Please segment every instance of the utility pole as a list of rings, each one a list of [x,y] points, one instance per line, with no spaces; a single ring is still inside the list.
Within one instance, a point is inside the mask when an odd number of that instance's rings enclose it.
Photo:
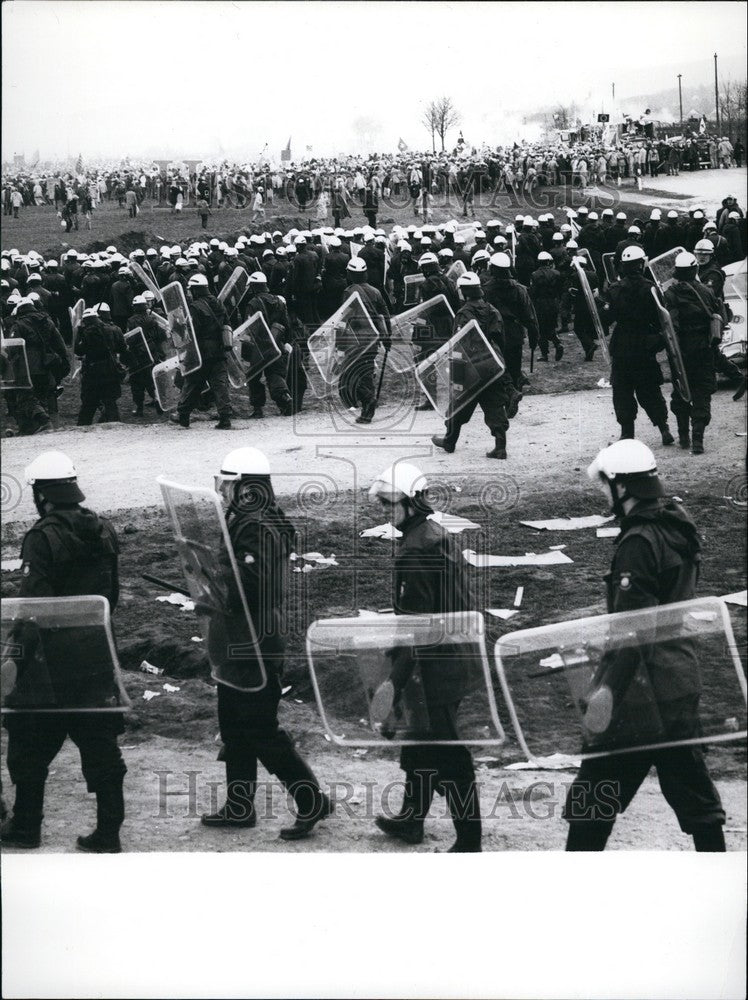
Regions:
[[[718,57],[716,51],[714,54],[714,68],[715,90],[715,100],[716,120],[717,132],[721,132],[720,123],[719,94],[718,96]]]
[[[682,86],[681,82],[682,74],[679,73],[677,76],[678,80],[679,96],[680,121],[681,133],[683,129],[683,114],[682,91]]]
[[[613,104],[615,101],[615,82],[613,82],[612,85],[612,96]]]

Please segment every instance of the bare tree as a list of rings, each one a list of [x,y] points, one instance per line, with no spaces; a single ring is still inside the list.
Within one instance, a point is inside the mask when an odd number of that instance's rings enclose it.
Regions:
[[[747,88],[745,82],[736,84],[729,79],[722,83],[720,98],[720,112],[722,127],[722,133],[728,136],[734,144],[738,139],[745,142],[746,124],[746,92]]]
[[[444,96],[431,101],[423,112],[422,123],[431,134],[432,144],[432,150],[436,153],[436,136],[440,138],[441,150],[445,150],[447,132],[458,125],[463,118],[457,110],[449,97]]]
[[[439,119],[438,114],[437,101],[431,101],[423,112],[422,123],[426,129],[430,132],[431,136],[432,150],[436,152],[435,137],[437,133]]]

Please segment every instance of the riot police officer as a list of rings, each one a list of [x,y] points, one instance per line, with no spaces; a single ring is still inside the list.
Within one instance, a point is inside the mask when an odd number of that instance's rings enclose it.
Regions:
[[[78,837],[77,848],[92,853],[120,853],[119,830],[124,818],[123,779],[127,771],[116,738],[125,730],[121,714],[97,711],[40,713],[17,711],[5,717],[8,740],[7,766],[16,790],[14,815],[2,829],[2,844],[28,848],[40,846],[45,786],[49,766],[69,735],[80,751],[82,771],[89,791],[97,795],[97,827],[90,835]],[[109,522],[80,504],[86,499],[78,484],[76,470],[69,458],[59,451],[42,452],[25,470],[26,483],[32,487],[34,503],[40,518],[23,538],[20,597],[32,598],[98,594],[106,598],[114,611],[119,597],[117,537]]]
[[[378,337],[368,349],[348,363],[343,362],[344,366],[340,381],[340,392],[342,401],[349,406],[360,404],[362,413],[355,419],[357,424],[371,424],[376,408],[374,381],[375,360],[380,340],[387,350],[390,344],[391,328],[389,309],[380,291],[368,282],[368,274],[366,262],[359,257],[352,257],[347,265],[346,270],[351,292],[358,292],[369,315],[377,330]]]
[[[288,732],[279,728],[277,712],[280,701],[285,642],[284,620],[288,567],[296,530],[277,503],[271,481],[269,464],[264,454],[253,447],[233,450],[225,457],[215,483],[227,506],[226,520],[233,552],[268,683],[259,691],[249,692],[218,682],[218,715],[227,780],[227,799],[218,812],[202,816],[203,825],[227,829],[248,828],[257,825],[254,805],[258,761],[282,782],[295,801],[297,816],[293,826],[280,830],[282,839],[297,840],[307,836],[318,822],[333,813],[331,800],[322,792],[314,774],[298,753]]]
[[[402,533],[395,561],[393,581],[393,605],[396,614],[448,613],[475,610],[475,600],[464,559],[455,538],[427,516],[433,511],[428,502],[426,479],[417,467],[403,462],[384,471],[373,483],[368,495],[382,503],[388,520]],[[465,746],[428,744],[401,748],[400,764],[405,773],[405,792],[400,813],[394,817],[380,816],[375,821],[382,832],[411,844],[419,844],[423,840],[424,824],[436,789],[445,794],[456,832],[456,840],[449,851],[455,853],[479,852],[481,848],[480,805],[471,753]],[[430,736],[438,740],[459,740],[456,719],[462,694],[459,679],[442,675],[443,687],[438,683],[425,684]],[[395,703],[407,679],[401,665],[393,661],[393,673],[388,682]],[[421,671],[429,672],[427,651],[418,654]],[[444,662],[436,655],[436,669],[444,672]]]
[[[263,378],[267,384],[267,390],[283,416],[290,416],[294,411],[293,401],[286,381],[287,364],[293,349],[289,317],[284,300],[280,296],[269,294],[266,275],[260,270],[250,275],[248,291],[250,296],[247,305],[247,315],[251,316],[258,312],[262,314],[269,329],[283,353],[258,375],[250,379],[247,383],[252,411],[249,417],[257,419],[264,417],[263,408],[267,399]]]
[[[679,503],[664,499],[665,491],[658,476],[654,455],[642,442],[626,439],[601,450],[587,473],[612,498],[612,511],[620,519],[621,527],[608,576],[608,611],[621,612],[693,599],[698,578],[701,546],[696,526]],[[654,765],[662,790],[684,833],[691,834],[697,851],[724,851],[724,810],[705,763],[703,752],[699,746],[681,746],[664,749],[628,752],[585,759],[567,795],[565,817],[569,824],[567,851],[603,851],[613,828],[616,814],[625,810]],[[700,736],[698,709],[700,687],[697,662],[686,651],[672,650],[665,663],[659,664],[657,647],[648,656],[649,678],[664,728],[663,740],[689,740]],[[628,649],[622,649],[606,674],[622,689],[612,695],[620,700],[632,669]],[[594,716],[607,693],[602,685],[589,697],[585,716]],[[601,815],[601,801],[614,815]],[[682,662],[675,664],[672,657],[682,655]]]

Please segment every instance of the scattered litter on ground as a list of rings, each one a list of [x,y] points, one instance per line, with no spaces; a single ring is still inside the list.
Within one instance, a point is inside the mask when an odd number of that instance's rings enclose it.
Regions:
[[[519,613],[517,610],[511,609],[489,609],[486,609],[487,613],[502,620],[507,620]]]
[[[142,672],[155,675],[159,675],[163,673],[163,670],[150,663],[146,660],[143,660],[141,663],[139,668]]]
[[[283,687],[281,691],[281,695],[284,696],[290,692],[293,688],[293,685],[290,685]]]
[[[390,523],[387,523],[363,530],[360,534],[360,537],[383,538],[381,539],[390,540],[401,537],[402,533]]]
[[[155,600],[173,605],[178,606],[184,611],[193,611],[195,607],[194,601],[189,598],[185,595],[180,593],[170,593],[172,594],[159,596]]]
[[[15,571],[21,568],[22,561],[19,557],[19,559],[2,560],[0,564],[0,569],[4,572],[10,572]]]
[[[743,607],[747,606],[748,591],[745,590],[737,592],[722,596],[721,598],[724,602]]]
[[[427,518],[439,524],[448,532],[454,534],[467,530],[473,530],[480,529],[480,525],[466,518],[446,513],[440,511],[436,511]]]
[[[558,753],[545,757],[536,757],[528,761],[516,762],[505,766],[510,770],[573,770],[578,768],[581,762],[580,758]]]
[[[610,382],[604,378],[602,378],[597,381],[596,386],[600,388],[610,388],[612,387]]]
[[[520,521],[520,524],[539,530],[544,530],[567,531],[595,527],[606,524],[614,519],[614,516],[593,515],[588,516],[563,518],[535,521]]]
[[[617,537],[620,533],[620,527],[616,526],[611,526],[609,527],[604,527],[596,529],[596,538]]]
[[[523,556],[502,556],[483,554],[479,554],[469,548],[463,551],[463,556],[469,564],[478,568],[525,566],[540,566],[570,564],[574,561],[560,551],[551,551],[539,554],[527,553]]]
[[[198,636],[192,636],[190,641],[197,643],[201,643],[205,640],[202,637]]]
[[[148,702],[153,699],[160,696],[161,692],[157,691],[145,690],[143,693],[143,700]]]
[[[524,591],[524,586],[518,586],[515,595],[514,604],[514,608],[519,608],[521,607]]]
[[[179,692],[181,690],[179,686],[175,686],[168,683],[163,683],[163,689],[168,692],[171,693]]]

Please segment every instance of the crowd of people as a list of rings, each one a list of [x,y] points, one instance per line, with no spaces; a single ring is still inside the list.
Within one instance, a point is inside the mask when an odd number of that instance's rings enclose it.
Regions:
[[[175,388],[181,393],[171,418],[188,428],[193,410],[217,408],[219,429],[231,427],[230,385],[252,368],[232,336],[251,317],[262,314],[280,354],[246,381],[252,418],[264,418],[268,393],[283,417],[300,412],[307,388],[320,380],[309,347],[310,338],[357,290],[379,338],[359,356],[342,342],[335,386],[346,409],[359,408],[358,423],[371,424],[378,400],[373,381],[379,343],[389,351],[393,319],[410,307],[442,296],[455,320],[413,338],[421,362],[473,317],[505,363],[506,373],[487,393],[494,458],[506,457],[506,431],[527,383],[525,344],[541,364],[562,358],[564,348],[558,334],[574,330],[586,362],[601,348],[600,329],[612,329],[613,403],[624,433],[629,433],[636,411],[637,379],[661,384],[662,374],[654,355],[664,347],[651,304],[648,366],[639,363],[642,344],[623,342],[622,328],[642,326],[637,310],[648,297],[647,261],[682,248],[689,262],[675,261],[672,273],[707,296],[700,310],[665,299],[687,355],[691,326],[705,336],[714,313],[728,323],[722,267],[746,257],[745,217],[735,198],[728,197],[713,221],[699,207],[683,213],[653,209],[647,221],[611,210],[570,212],[559,226],[552,214],[518,216],[512,221],[423,223],[383,230],[374,226],[264,232],[241,235],[233,246],[215,238],[190,244],[141,248],[124,255],[113,245],[92,255],[69,249],[59,261],[12,249],[2,253],[2,318],[5,338],[23,341],[33,391],[13,387],[11,374],[5,399],[22,435],[50,429],[60,392],[72,392],[80,374],[79,424],[118,419],[123,381],[129,380],[134,418],[142,418],[148,395],[158,415],[165,400],[154,382],[153,369],[175,352],[172,314],[161,296],[166,286],[179,286],[189,310],[201,364],[174,370]],[[699,438],[702,443],[716,367],[741,390],[743,376],[718,350],[718,336],[707,334],[709,378],[691,377],[704,388],[686,410],[698,409]],[[447,421],[446,435],[434,441],[450,452],[470,411],[466,409]],[[669,439],[659,388],[648,415]],[[645,284],[631,301],[624,294],[627,274],[636,270]],[[424,389],[417,407],[433,408],[433,395]],[[6,349],[3,365],[13,368]]]

